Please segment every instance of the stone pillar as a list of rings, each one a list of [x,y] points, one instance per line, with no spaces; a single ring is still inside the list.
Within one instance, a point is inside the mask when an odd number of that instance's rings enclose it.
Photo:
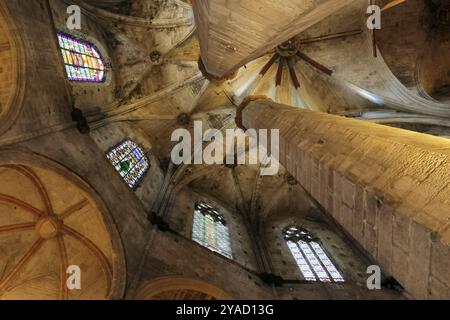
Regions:
[[[392,275],[413,298],[450,299],[450,140],[347,118],[277,104],[269,100],[249,100],[239,109],[237,121],[243,128],[280,129],[280,162],[328,212],[379,264],[385,273]]]
[[[265,0],[196,0],[192,3],[197,26],[197,32],[200,43],[202,60],[204,67],[203,73],[210,78],[221,78],[225,77],[247,63],[257,58],[320,21],[352,2],[352,0],[285,0],[281,1]]]

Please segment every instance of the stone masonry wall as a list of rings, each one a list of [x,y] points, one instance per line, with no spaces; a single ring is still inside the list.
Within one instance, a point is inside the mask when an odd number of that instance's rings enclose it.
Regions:
[[[387,274],[392,274],[414,298],[449,298],[450,276],[450,254],[449,250],[450,236],[450,141],[445,139],[350,119],[275,104],[269,101],[256,101],[249,104],[242,112],[242,125],[247,128],[267,128],[280,129],[280,161],[298,180],[303,186],[334,218],[337,222],[377,260]]]

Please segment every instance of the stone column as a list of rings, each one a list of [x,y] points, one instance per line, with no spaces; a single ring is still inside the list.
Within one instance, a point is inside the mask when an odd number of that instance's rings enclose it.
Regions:
[[[238,110],[237,123],[245,128],[280,130],[280,161],[287,169],[323,207],[379,264],[385,273],[392,275],[413,298],[450,299],[450,140],[357,120],[277,104],[269,100],[249,100]]]
[[[196,0],[192,3],[197,26],[197,32],[200,43],[203,67],[208,79],[225,77],[247,63],[257,58],[320,21],[352,2],[354,0],[280,0]]]

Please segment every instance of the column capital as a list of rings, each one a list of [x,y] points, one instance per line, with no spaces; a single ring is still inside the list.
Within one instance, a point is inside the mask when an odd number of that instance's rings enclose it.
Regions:
[[[253,95],[255,96],[250,96],[246,97],[243,101],[238,107],[236,113],[236,118],[235,120],[237,127],[245,131],[248,129],[244,127],[242,120],[242,115],[244,110],[248,105],[250,103],[254,101],[268,101],[273,102],[273,100],[263,95]]]
[[[225,81],[234,79],[237,75],[238,69],[230,71],[222,77],[218,77],[208,72],[203,61],[201,57],[199,58],[198,65],[199,69],[203,76],[208,80],[214,83],[219,85]]]

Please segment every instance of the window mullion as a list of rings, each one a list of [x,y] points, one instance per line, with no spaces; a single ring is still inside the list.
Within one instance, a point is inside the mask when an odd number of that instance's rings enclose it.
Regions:
[[[201,226],[201,231],[202,229],[201,236],[201,241],[204,246],[206,243],[206,223],[205,216],[201,213],[199,213]]]
[[[301,271],[306,279],[305,272],[309,268],[310,279],[325,282],[345,282],[345,279],[332,262],[319,243],[318,243],[313,239],[317,239],[307,230],[296,225],[291,225],[283,228],[283,236],[289,247]]]
[[[67,74],[70,80],[74,81],[91,82],[102,83],[105,79],[105,74],[106,72],[105,63],[99,51],[93,44],[86,41],[82,41],[77,39],[72,36],[58,32],[57,34],[59,47],[60,47],[64,62]]]
[[[334,278],[332,276],[329,272],[327,267],[325,266],[323,262],[317,254],[315,250],[311,245],[310,242],[306,242],[306,243],[309,247],[311,251],[314,255],[319,263],[322,267],[332,282],[334,282]]]
[[[315,277],[316,280],[320,281],[320,277],[317,274],[311,263],[307,257],[303,250],[299,244],[298,240],[297,242],[295,242],[295,243],[298,248],[301,255],[308,265],[311,271]],[[303,276],[305,277],[304,274]]]
[[[224,225],[211,214],[208,210],[212,208],[202,203],[196,203],[194,211],[194,219],[196,215],[201,215],[202,222],[203,228],[201,232],[202,241],[202,245],[210,250],[218,253],[227,257],[231,259],[232,257],[228,228]],[[195,224],[195,218],[194,221]]]

